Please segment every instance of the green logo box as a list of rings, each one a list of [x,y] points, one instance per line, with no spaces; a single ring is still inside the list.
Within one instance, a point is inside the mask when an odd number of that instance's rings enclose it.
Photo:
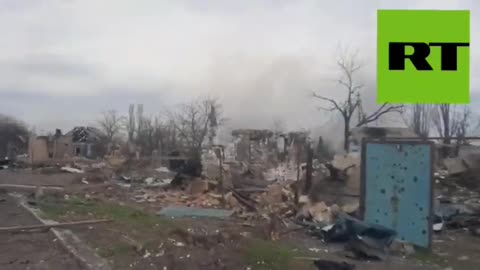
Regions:
[[[470,11],[462,10],[377,10],[377,103],[436,104],[446,103],[455,104],[470,104],[470,61],[469,56],[470,28]]]

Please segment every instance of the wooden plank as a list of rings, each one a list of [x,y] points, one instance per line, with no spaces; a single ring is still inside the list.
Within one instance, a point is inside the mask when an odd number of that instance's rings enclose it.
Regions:
[[[104,219],[100,220],[91,220],[75,222],[62,223],[52,224],[48,224],[34,225],[24,226],[6,227],[0,228],[0,233],[5,232],[18,232],[22,231],[40,229],[61,228],[74,226],[81,225],[85,225],[103,223],[113,221],[110,219]]]

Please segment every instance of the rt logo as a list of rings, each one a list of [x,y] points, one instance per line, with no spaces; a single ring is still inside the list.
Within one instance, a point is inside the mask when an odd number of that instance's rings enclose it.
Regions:
[[[466,104],[470,102],[469,88],[470,84],[470,62],[469,57],[470,35],[470,12],[461,10],[455,11],[427,10],[378,10],[377,63],[377,103],[408,103],[412,104],[429,103],[443,103]]]
[[[470,43],[442,43],[438,42],[434,43],[409,42],[405,43],[401,42],[389,42],[389,70],[405,70],[405,60],[409,59],[416,69],[420,71],[428,71],[433,70],[427,59],[430,54],[430,47],[435,46],[439,46],[441,50],[441,65],[440,69],[443,71],[457,71],[457,47],[468,47]],[[412,54],[407,55],[405,51],[407,46],[411,46],[414,50]]]

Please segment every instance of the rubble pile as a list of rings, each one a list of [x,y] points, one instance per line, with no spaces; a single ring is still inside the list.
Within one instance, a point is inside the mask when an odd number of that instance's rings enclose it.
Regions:
[[[473,152],[469,152],[466,154],[461,154],[457,157],[443,159],[434,175],[438,195],[434,199],[434,220],[433,228],[435,232],[440,232],[446,229],[452,229],[465,228],[469,230],[474,234],[480,227],[480,167],[480,154]]]
[[[159,214],[172,216],[221,217],[238,219],[255,227],[265,227],[265,235],[272,240],[278,240],[283,233],[296,230],[327,243],[342,243],[350,257],[363,260],[383,260],[389,252],[410,254],[415,251],[412,245],[398,240],[395,231],[378,224],[378,220],[373,224],[360,219],[359,210],[361,162],[359,153],[338,154],[328,158],[314,157],[305,132],[293,132],[285,134],[277,134],[268,130],[237,130],[233,132],[234,141],[226,146],[211,146],[203,151],[200,159],[188,159],[182,154],[170,154],[167,168],[163,158],[161,166],[152,159],[126,159],[117,153],[107,156],[102,160],[91,160],[84,158],[75,158],[45,169],[51,169],[55,172],[69,173],[80,179],[84,185],[110,181],[117,184],[128,200],[159,210]],[[433,232],[440,233],[447,230],[469,231],[474,236],[480,236],[480,192],[480,155],[468,154],[454,158],[450,157],[439,161],[434,175],[435,181],[433,217]],[[0,169],[11,165],[0,161]]]
[[[148,203],[170,211],[186,211],[193,215],[206,214],[209,210],[228,211],[228,217],[244,219],[254,222],[266,222],[265,227],[270,228],[267,234],[270,239],[275,240],[279,238],[278,226],[297,227],[312,236],[328,243],[333,242],[345,243],[346,250],[353,258],[365,260],[383,260],[388,252],[411,253],[411,244],[396,241],[396,232],[380,225],[369,223],[359,219],[360,175],[360,153],[354,153],[335,155],[333,159],[325,162],[299,155],[299,151],[305,151],[306,142],[299,134],[276,138],[273,133],[266,131],[240,130],[235,133],[235,142],[225,147],[207,149],[203,152],[201,162],[202,173],[187,170],[189,162],[174,171],[164,167],[117,177],[117,182],[126,188],[134,187],[132,196],[135,201],[141,203]],[[462,157],[460,161],[455,159],[445,159],[435,174],[435,178],[440,186],[440,192],[435,201],[433,230],[439,232],[446,229],[467,228],[474,234],[480,232],[480,196],[459,183],[458,179],[470,177],[475,170],[475,159]],[[309,181],[307,175],[309,169],[311,173]],[[455,193],[449,193],[454,186]]]
[[[152,178],[148,178],[144,180],[122,177],[120,182],[131,183],[139,183],[146,188],[140,188],[134,189],[133,196],[134,200],[141,203],[155,203],[162,206],[171,205],[179,206],[232,209],[239,216],[252,216],[247,214],[250,213],[259,216],[265,213],[274,213],[286,217],[294,215],[294,193],[289,184],[282,184],[276,183],[263,188],[230,189],[225,191],[223,195],[217,191],[217,183],[210,180],[196,179],[192,180],[186,188],[182,190],[169,188],[169,183],[165,180],[159,180],[166,184],[162,184],[161,189],[155,189],[147,188],[157,185],[150,182]]]
[[[318,221],[329,221],[330,208],[324,203],[313,200],[297,205],[296,197],[308,197],[308,191],[303,190],[307,164],[303,156],[298,155],[298,151],[303,151],[306,141],[305,132],[294,132],[275,137],[273,133],[267,130],[237,130],[232,133],[235,138],[234,143],[224,148],[228,152],[222,152],[215,148],[207,149],[203,152],[201,161],[202,175],[198,176],[182,172],[182,167],[174,172],[164,166],[151,171],[139,173],[138,169],[117,177],[117,183],[123,187],[128,188],[135,187],[135,193],[134,197],[137,202],[144,202],[165,205],[179,205],[197,207],[219,208],[232,209],[237,216],[246,218],[259,217],[274,214],[280,218],[292,218],[300,211],[306,211]],[[312,162],[312,176],[320,179],[325,175],[329,175],[335,182],[339,176],[343,177],[342,183],[350,181],[358,183],[357,179],[351,180],[352,175],[345,173],[359,163],[357,157],[339,156],[331,167],[316,160]],[[344,209],[348,213],[354,213],[357,208],[351,206]],[[181,178],[181,185],[175,182]]]
[[[181,191],[177,191],[161,192],[150,190],[141,190],[134,192],[133,197],[135,201],[140,203],[144,202],[153,203],[161,203],[162,206],[172,205],[177,206],[199,207],[208,208],[221,208],[221,195],[213,193],[207,193],[191,195]]]

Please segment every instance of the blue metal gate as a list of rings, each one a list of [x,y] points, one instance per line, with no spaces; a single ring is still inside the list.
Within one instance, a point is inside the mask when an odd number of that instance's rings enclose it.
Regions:
[[[396,141],[364,141],[362,147],[362,192],[361,207],[365,221],[381,225],[396,231],[399,239],[421,247],[430,248],[431,242],[432,218],[432,169],[433,165],[432,144],[428,142]]]

